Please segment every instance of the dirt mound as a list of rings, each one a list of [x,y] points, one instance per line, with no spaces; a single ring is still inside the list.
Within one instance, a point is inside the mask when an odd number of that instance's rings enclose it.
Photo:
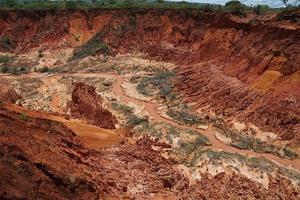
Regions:
[[[72,93],[72,100],[68,103],[68,107],[70,110],[72,116],[76,118],[79,118],[87,120],[91,123],[95,125],[99,126],[103,128],[114,129],[117,122],[116,118],[113,116],[111,112],[106,109],[105,110],[102,106],[102,101],[101,96],[96,93],[95,87],[90,86],[83,83],[75,83],[74,85],[75,87]]]
[[[0,102],[7,103],[14,103],[12,104],[17,103],[15,102],[21,98],[21,96],[17,94],[14,90],[7,87],[3,85],[0,85]]]

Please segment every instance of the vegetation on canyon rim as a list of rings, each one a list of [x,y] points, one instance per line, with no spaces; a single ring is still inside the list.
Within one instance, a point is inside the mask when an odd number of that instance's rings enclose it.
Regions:
[[[0,9],[9,10],[62,10],[67,9],[71,10],[76,9],[111,9],[142,8],[149,9],[147,8],[166,9],[198,9],[206,11],[217,11],[234,13],[239,15],[249,11],[254,12],[258,14],[269,11],[281,11],[285,9],[281,8],[271,8],[266,5],[262,5],[248,6],[241,3],[237,0],[228,1],[224,6],[216,4],[202,3],[191,3],[183,1],[181,2],[173,2],[161,0],[152,1],[140,0],[111,0],[89,1],[26,1],[6,0],[0,2]],[[297,6],[297,0],[292,2],[287,0],[282,0],[287,9],[291,9]]]

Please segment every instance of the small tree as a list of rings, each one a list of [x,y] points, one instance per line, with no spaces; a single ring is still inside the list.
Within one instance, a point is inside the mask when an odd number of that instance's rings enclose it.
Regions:
[[[289,4],[289,0],[281,0],[287,8],[288,7],[291,6]],[[294,3],[290,4],[295,7],[297,4],[299,0],[294,0]]]
[[[72,1],[67,1],[65,5],[67,9],[71,9],[72,10],[77,8],[77,6],[76,2]]]
[[[2,46],[3,47],[8,50],[10,49],[12,44],[9,37],[7,36],[5,36],[1,38],[1,42]]]
[[[9,69],[8,68],[6,65],[2,67],[0,67],[0,73],[7,73]]]
[[[234,0],[232,1],[230,1],[225,4],[225,6],[231,13],[239,15],[242,15],[244,10],[244,6],[240,1]]]

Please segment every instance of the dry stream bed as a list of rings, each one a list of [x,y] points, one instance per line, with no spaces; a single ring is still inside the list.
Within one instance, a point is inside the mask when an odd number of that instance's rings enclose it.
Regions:
[[[227,144],[223,142],[216,137],[216,131],[213,125],[208,123],[201,125],[190,125],[182,123],[166,114],[166,107],[159,99],[155,99],[155,96],[149,96],[141,94],[132,79],[132,74],[123,75],[115,73],[98,73],[80,72],[78,73],[44,74],[28,74],[17,77],[9,76],[1,76],[9,80],[14,80],[14,84],[18,85],[18,80],[31,80],[30,86],[35,85],[31,83],[39,80],[36,89],[39,97],[44,98],[37,101],[38,98],[29,98],[25,96],[20,102],[26,107],[57,113],[56,115],[50,114],[45,116],[41,115],[36,112],[15,107],[9,109],[27,114],[32,117],[45,118],[61,122],[80,136],[91,147],[97,148],[118,143],[125,139],[122,135],[122,127],[126,127],[129,125],[135,129],[133,138],[139,138],[146,135],[170,144],[172,148],[162,153],[165,157],[171,157],[176,159],[184,165],[180,165],[184,171],[188,170],[193,181],[199,179],[199,173],[208,172],[215,175],[221,172],[228,172],[234,171],[242,174],[268,187],[268,175],[273,174],[276,172],[288,177],[299,184],[300,176],[296,171],[300,171],[300,163],[298,158],[292,160],[287,158],[283,158],[267,153],[260,153],[250,150],[241,149]],[[65,114],[66,110],[64,108],[69,98],[72,88],[72,81],[84,82],[96,86],[98,91],[105,100],[105,105],[109,108],[114,111],[119,121],[119,131],[111,131],[92,126],[79,120],[59,117],[59,114]],[[20,90],[27,87],[20,88]]]

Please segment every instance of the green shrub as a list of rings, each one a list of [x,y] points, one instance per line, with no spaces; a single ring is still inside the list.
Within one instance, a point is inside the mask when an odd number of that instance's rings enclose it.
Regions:
[[[46,66],[44,67],[43,67],[37,70],[37,71],[41,73],[45,73],[49,72],[49,68]]]
[[[66,9],[72,9],[70,10],[75,9],[77,8],[77,6],[76,2],[72,1],[67,1],[65,5]]]
[[[22,113],[19,115],[19,119],[23,121],[28,121],[28,116],[24,113]]]
[[[112,106],[113,109],[119,111],[123,114],[127,116],[132,115],[134,112],[132,107],[128,106],[125,104],[113,103]]]
[[[8,73],[8,69],[9,70],[7,66],[6,65],[1,67],[0,68],[0,73]]]
[[[298,157],[298,154],[294,151],[287,147],[286,147],[282,149],[284,150],[283,151],[284,157],[287,157],[291,159],[294,159]]]
[[[9,50],[11,48],[12,44],[10,38],[7,36],[3,36],[1,39],[1,43],[2,47],[6,49],[7,50]]]
[[[175,120],[182,123],[192,125],[196,125],[202,123],[202,119],[197,116],[190,113],[185,110],[176,110],[170,109],[167,111],[167,115],[168,115]]]
[[[132,115],[127,122],[128,125],[134,125],[134,126],[143,124],[147,124],[149,123],[148,118],[141,118],[135,115]]]
[[[240,1],[234,0],[232,1],[230,1],[225,4],[225,8],[229,10],[228,11],[232,13],[233,14],[240,15],[244,15],[245,7]]]
[[[258,5],[254,7],[253,8],[254,13],[258,15],[263,14],[272,9],[266,5]]]
[[[85,44],[74,51],[72,59],[78,59],[86,57],[91,55],[94,56],[98,53],[101,53],[105,55],[109,55],[110,53],[110,51],[108,45],[102,42],[101,36],[100,32],[99,34],[97,34]]]
[[[4,63],[4,64],[8,63],[11,59],[11,57],[6,55],[0,55],[0,63]]]
[[[158,89],[159,91],[159,95],[163,96],[161,97],[165,97],[169,98],[172,93],[172,87],[173,85],[171,79],[176,75],[175,72],[171,71],[159,71],[161,72],[156,72],[153,76],[144,78],[141,81],[137,86],[137,90],[142,94],[148,96],[150,96],[151,95],[149,89],[150,85],[151,86]]]

